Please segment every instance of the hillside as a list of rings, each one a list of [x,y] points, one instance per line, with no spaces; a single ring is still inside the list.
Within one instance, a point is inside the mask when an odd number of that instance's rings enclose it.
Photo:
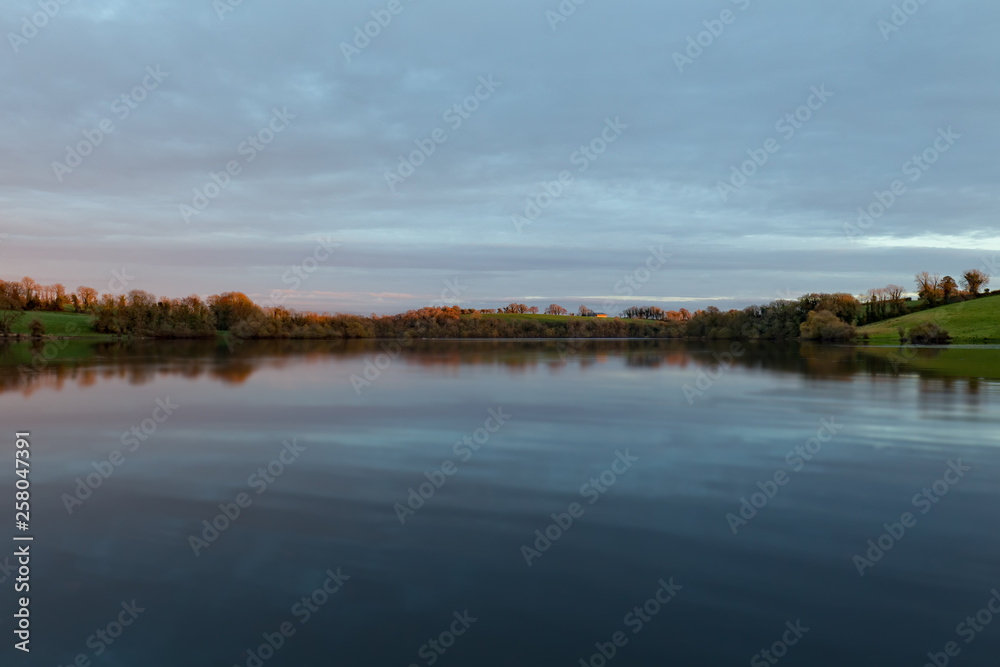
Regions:
[[[1000,343],[1000,293],[969,301],[951,304],[868,325],[858,329],[858,335],[868,334],[873,343],[899,343],[897,328],[903,326],[908,330],[913,326],[924,322],[933,321],[948,331],[955,343]]]
[[[25,312],[13,329],[13,333],[29,334],[29,324],[34,318],[39,320],[46,326],[46,335],[58,335],[91,336],[96,335],[93,326],[93,317],[85,314],[60,312],[38,311]]]

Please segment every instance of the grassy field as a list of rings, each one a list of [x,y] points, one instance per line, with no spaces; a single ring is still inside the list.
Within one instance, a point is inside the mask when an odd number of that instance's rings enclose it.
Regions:
[[[859,335],[868,334],[872,343],[899,343],[897,328],[902,325],[908,330],[916,324],[932,321],[947,330],[955,343],[1000,343],[1000,295],[992,295],[974,300],[942,306],[865,326],[858,329]]]
[[[863,346],[855,348],[862,355],[881,359],[899,371],[906,372],[916,372],[924,375],[945,378],[977,378],[993,380],[1000,380],[1000,354],[981,348],[962,348],[940,347],[909,348]]]
[[[34,319],[40,320],[45,326],[47,335],[61,335],[94,336],[99,335],[94,332],[91,316],[85,314],[36,311],[25,312],[13,329],[13,333],[28,334],[30,322]]]

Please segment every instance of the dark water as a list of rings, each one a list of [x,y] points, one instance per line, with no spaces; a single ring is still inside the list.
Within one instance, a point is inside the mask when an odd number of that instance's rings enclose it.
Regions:
[[[36,373],[19,374],[13,366],[25,351],[5,349],[0,396],[5,496],[13,493],[14,432],[30,430],[32,496],[31,655],[12,650],[13,581],[2,583],[2,664],[59,665],[148,665],[462,665],[477,666],[638,665],[908,665],[939,664],[995,666],[1000,655],[1000,621],[987,606],[1000,584],[1000,383],[985,379],[1000,360],[1000,350],[920,351],[900,365],[884,354],[849,348],[758,347],[727,358],[728,344],[493,342],[429,342],[409,346],[394,360],[371,344],[246,343],[236,348],[192,343],[125,345],[66,350]],[[222,505],[237,519],[216,519],[220,533],[205,529]],[[359,385],[368,362],[385,367]],[[259,650],[267,634],[280,648]],[[879,539],[890,549],[865,555]]]

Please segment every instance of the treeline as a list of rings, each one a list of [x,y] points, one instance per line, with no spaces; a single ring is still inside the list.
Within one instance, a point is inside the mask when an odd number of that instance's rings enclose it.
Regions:
[[[600,317],[584,305],[579,308],[577,317],[537,318],[506,318],[496,314],[536,314],[538,307],[513,303],[495,310],[462,309],[458,306],[422,308],[391,316],[301,313],[281,307],[260,307],[243,293],[229,292],[203,300],[195,295],[179,299],[161,298],[137,289],[121,295],[99,294],[91,287],[81,287],[69,294],[62,284],[42,285],[27,277],[19,281],[0,281],[0,333],[10,332],[10,314],[33,310],[69,311],[93,314],[95,331],[112,335],[172,338],[206,338],[215,336],[218,330],[240,339],[493,338],[544,338],[567,337],[592,338],[681,338],[771,340],[811,339],[844,341],[855,337],[855,327],[987,293],[989,276],[975,269],[962,273],[963,290],[950,276],[941,277],[924,272],[915,276],[920,302],[904,297],[905,288],[895,285],[870,290],[859,299],[847,293],[805,295],[796,300],[783,300],[726,311],[713,307],[691,313],[684,309],[669,312],[653,306],[633,306],[612,317]],[[567,316],[567,309],[553,303],[544,311],[548,315]]]
[[[630,307],[621,312],[621,316],[627,319],[641,319],[657,321],[663,321],[686,322],[691,319],[691,313],[683,308],[678,311],[665,311],[657,307]]]
[[[320,315],[312,313],[297,313],[282,307],[264,308],[256,304],[244,294],[236,292],[214,295],[203,301],[197,296],[190,296],[183,299],[155,299],[152,294],[137,289],[120,296],[104,295],[93,308],[95,332],[108,334],[171,338],[194,338],[215,336],[219,330],[240,338],[367,338],[375,336],[369,319],[352,315]]]
[[[509,318],[487,311],[449,307],[429,307],[394,315],[365,317],[343,314],[297,313],[284,308],[263,308],[242,293],[232,292],[210,297],[206,302],[195,296],[178,299],[157,299],[147,292],[134,290],[123,296],[105,295],[91,307],[96,332],[119,335],[174,338],[213,337],[218,330],[238,339],[491,338],[686,338],[769,340],[791,340],[801,337],[831,340],[853,337],[853,325],[863,311],[862,304],[850,294],[810,294],[795,301],[781,300],[766,305],[726,311],[713,307],[693,313],[666,311],[653,307],[628,308],[621,317]],[[815,331],[807,326],[811,314],[821,314]],[[507,313],[522,313],[521,309],[503,309]]]
[[[134,290],[127,295],[104,295],[92,308],[95,332],[120,335],[171,338],[210,337],[221,331],[236,339],[491,338],[542,338],[565,337],[598,338],[662,338],[683,336],[683,329],[670,329],[656,322],[613,319],[569,318],[559,321],[490,317],[482,311],[463,309],[459,307],[429,307],[394,315],[364,317],[346,314],[297,313],[282,307],[266,308],[259,306],[243,293],[233,292],[212,296],[205,302],[196,296],[179,299],[156,299],[146,291]]]
[[[774,340],[790,340],[800,338],[831,340],[848,339],[854,336],[854,323],[861,308],[860,302],[852,295],[840,293],[836,294],[811,294],[800,297],[797,301],[787,300],[777,300],[765,305],[755,305],[739,310],[722,311],[714,307],[696,311],[686,325],[685,330],[687,337],[715,339]],[[837,327],[815,330],[811,327],[802,328],[809,320],[811,314],[819,314],[825,324],[837,323]]]
[[[19,281],[0,281],[0,307],[11,310],[28,311],[54,311],[59,312],[69,310],[76,312],[85,312],[98,300],[98,291],[90,287],[81,287],[69,294],[63,284],[41,285],[28,276]]]

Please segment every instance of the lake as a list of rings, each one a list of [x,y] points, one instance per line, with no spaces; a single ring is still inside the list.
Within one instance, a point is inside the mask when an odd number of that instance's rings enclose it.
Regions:
[[[235,342],[84,343],[42,349],[33,369],[27,343],[0,348],[0,411],[8,470],[14,465],[15,431],[31,433],[31,655],[4,646],[4,664],[385,666],[772,665],[996,665],[1000,645],[1000,437],[1000,348],[912,349],[647,341]],[[0,572],[6,609],[15,609],[10,559]],[[11,644],[11,611],[2,623]]]

